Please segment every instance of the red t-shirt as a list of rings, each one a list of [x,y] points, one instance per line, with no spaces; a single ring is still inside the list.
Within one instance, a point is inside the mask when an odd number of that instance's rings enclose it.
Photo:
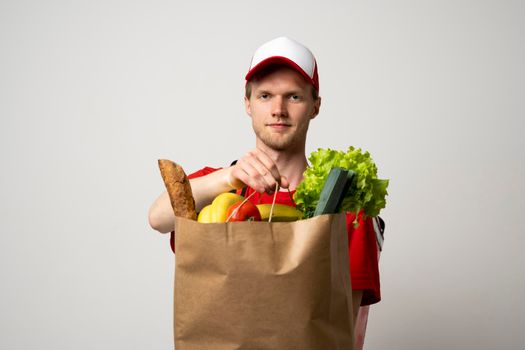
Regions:
[[[347,227],[349,247],[351,284],[353,290],[363,290],[361,306],[377,303],[381,300],[376,237],[372,219],[369,217],[363,220],[363,212],[361,211],[358,216],[359,227],[354,228],[353,223],[355,217],[355,213],[347,213]],[[276,199],[276,203],[295,206],[293,198],[294,191],[278,191]],[[261,204],[272,203],[273,196],[266,193],[255,193],[249,200],[256,204]],[[188,176],[191,179],[206,175],[220,169],[221,168],[216,168],[206,167]],[[170,242],[173,252],[175,252],[174,241],[174,232],[171,232]],[[255,191],[251,188],[247,188],[245,194],[246,197]],[[242,190],[238,190],[239,195]]]

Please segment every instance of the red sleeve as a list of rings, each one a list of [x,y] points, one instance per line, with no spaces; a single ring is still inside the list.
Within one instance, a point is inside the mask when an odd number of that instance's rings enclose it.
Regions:
[[[188,176],[189,179],[197,178],[203,176],[207,175],[221,169],[222,168],[217,168],[205,167],[189,175]],[[175,235],[174,231],[172,231],[170,237],[170,245],[173,252],[174,254],[175,252]]]
[[[363,212],[361,211],[358,217],[359,226],[355,229],[353,223],[356,214],[347,213],[347,227],[349,248],[350,266],[351,282],[353,290],[363,290],[363,296],[361,305],[369,305],[379,302],[381,298],[380,291],[380,285],[378,263],[378,250],[373,222],[371,217],[363,218]]]

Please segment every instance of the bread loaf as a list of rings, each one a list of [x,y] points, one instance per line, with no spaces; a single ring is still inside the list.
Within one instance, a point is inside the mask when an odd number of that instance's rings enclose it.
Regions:
[[[163,181],[167,190],[175,216],[196,220],[197,216],[195,208],[195,203],[189,181],[184,171],[181,166],[169,160],[159,159],[158,163]]]

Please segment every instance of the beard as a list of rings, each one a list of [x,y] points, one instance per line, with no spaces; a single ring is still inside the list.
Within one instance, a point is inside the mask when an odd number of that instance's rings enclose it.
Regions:
[[[306,135],[308,128],[308,123],[305,123],[302,127],[293,130],[289,130],[285,133],[271,132],[267,126],[263,125],[253,125],[254,132],[259,140],[265,145],[269,148],[276,151],[282,151],[292,149],[298,146],[303,147],[305,143],[306,139]]]

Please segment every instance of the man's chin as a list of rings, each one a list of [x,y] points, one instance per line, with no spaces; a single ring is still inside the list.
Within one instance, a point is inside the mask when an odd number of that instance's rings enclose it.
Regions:
[[[292,145],[294,140],[290,139],[280,139],[266,138],[262,138],[261,141],[269,148],[273,150],[279,151],[283,151],[289,149]]]
[[[263,143],[267,148],[277,151],[282,151],[289,150],[296,147],[299,140],[297,133],[278,133],[259,131],[254,129],[256,135],[259,141]]]

